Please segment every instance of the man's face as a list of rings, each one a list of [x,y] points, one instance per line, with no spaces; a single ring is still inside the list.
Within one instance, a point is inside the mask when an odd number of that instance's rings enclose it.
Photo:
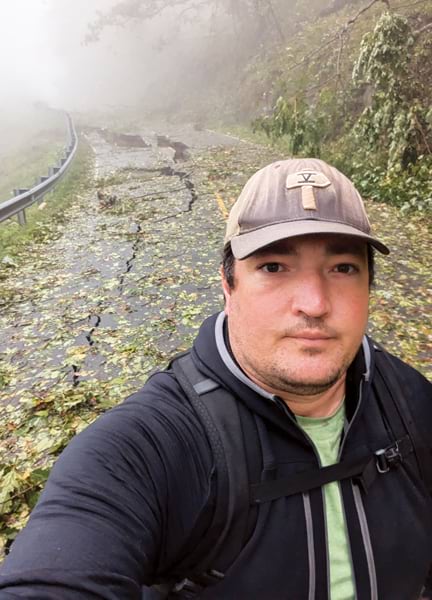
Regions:
[[[358,350],[367,324],[369,292],[366,243],[346,236],[324,234],[286,239],[262,250],[243,260],[235,260],[234,286],[231,290],[223,277],[223,284],[230,342],[237,361],[252,380],[273,393],[287,392],[299,395],[311,395],[323,392],[343,377]]]

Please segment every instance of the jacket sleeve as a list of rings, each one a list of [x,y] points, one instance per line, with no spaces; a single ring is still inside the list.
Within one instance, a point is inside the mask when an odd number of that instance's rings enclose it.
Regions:
[[[169,375],[161,374],[154,377],[144,389],[101,417],[72,441],[54,466],[44,491],[25,528],[18,536],[0,570],[0,598],[25,598],[74,600],[81,599],[133,600],[141,598],[141,587],[155,582],[169,565],[186,541],[208,500],[211,488],[212,462],[209,447],[201,424]]]

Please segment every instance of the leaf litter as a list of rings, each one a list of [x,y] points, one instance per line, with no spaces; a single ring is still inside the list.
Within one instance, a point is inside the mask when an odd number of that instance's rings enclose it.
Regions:
[[[178,165],[155,144],[133,149],[113,145],[93,130],[86,134],[95,154],[96,176],[67,211],[62,222],[45,229],[46,235],[0,265],[0,412],[3,426],[0,435],[0,558],[24,524],[55,459],[70,439],[98,416],[142,386],[150,372],[166,364],[172,354],[189,347],[204,317],[223,308],[218,274],[226,214],[248,177],[259,168],[280,157],[271,149],[218,136],[216,144],[210,133],[181,130],[180,135],[193,138],[188,160]],[[430,245],[430,229],[425,218],[404,215],[388,205],[367,203],[371,221],[393,251],[389,258],[378,258],[376,284],[372,292],[369,331],[374,338],[430,377],[432,370],[429,362],[432,340],[430,321],[431,278],[426,250]],[[151,134],[143,130],[142,139],[151,139]]]

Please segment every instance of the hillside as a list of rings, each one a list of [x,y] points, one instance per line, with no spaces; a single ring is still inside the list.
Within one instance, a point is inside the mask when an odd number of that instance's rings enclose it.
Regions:
[[[432,104],[430,91],[432,82],[432,3],[416,2],[409,4],[402,2],[334,3],[319,12],[310,6],[309,17],[299,21],[295,30],[286,35],[284,42],[261,48],[243,67],[240,83],[230,87],[234,91],[230,104],[225,104],[223,118],[236,122],[252,123],[254,130],[264,131],[272,143],[277,143],[289,155],[318,155],[334,163],[353,178],[364,196],[389,202],[407,210],[414,209],[422,211],[432,209],[432,184],[430,178],[432,163]],[[280,8],[279,28],[283,31],[289,29],[290,13]]]
[[[180,25],[177,35],[166,24],[162,47],[171,59],[171,69],[161,69],[148,96],[141,101],[147,111],[183,121],[187,118],[203,125],[242,126],[266,133],[271,144],[277,145],[284,154],[320,156],[332,162],[353,178],[364,196],[389,202],[406,210],[432,210],[432,184],[429,176],[432,166],[432,108],[430,91],[432,84],[432,2],[424,0],[408,3],[404,0],[334,0],[325,2],[303,0],[287,3],[281,0],[223,0],[197,4],[190,0],[162,1],[155,5],[147,1],[124,0],[91,27],[92,36],[96,39],[107,25],[122,24],[119,33],[125,35],[131,22],[139,21],[148,27],[167,14]]]

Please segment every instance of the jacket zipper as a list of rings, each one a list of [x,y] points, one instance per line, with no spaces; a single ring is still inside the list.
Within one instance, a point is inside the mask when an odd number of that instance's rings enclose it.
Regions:
[[[371,600],[378,600],[378,595],[376,573],[375,565],[370,535],[363,503],[360,490],[358,486],[351,481],[356,508],[358,514],[362,536],[366,554],[370,584],[371,596]]]
[[[306,519],[309,567],[310,571],[308,600],[315,600],[316,582],[315,546],[313,531],[313,521],[310,503],[310,494],[307,492],[302,494],[303,498]],[[276,403],[284,412],[299,431],[305,436],[312,448],[320,468],[322,467],[321,460],[314,443],[308,434],[298,425],[297,421],[293,418],[284,402],[279,398],[275,397]],[[329,561],[327,524],[327,520],[324,489],[320,488],[323,506],[326,546],[327,594],[328,600],[331,600],[330,587],[330,576]]]
[[[313,523],[309,492],[302,494],[305,514],[307,537],[308,550],[309,572],[309,583],[308,600],[315,600],[316,580],[316,568],[315,561]]]
[[[378,600],[377,585],[376,571],[372,547],[368,525],[360,490],[355,484],[351,483],[357,515],[359,520],[362,537],[366,556],[371,592],[371,600]],[[359,398],[357,406],[353,416],[345,432],[338,454],[338,462],[340,460],[349,431],[359,411],[363,398],[363,391],[364,379],[361,380],[359,391]],[[353,571],[355,592],[357,598],[357,591],[354,570]],[[352,551],[350,538],[348,534],[348,541],[350,549],[350,554],[352,557]],[[343,507],[344,506],[343,495],[341,494]],[[347,519],[345,517],[346,526],[348,527]]]

